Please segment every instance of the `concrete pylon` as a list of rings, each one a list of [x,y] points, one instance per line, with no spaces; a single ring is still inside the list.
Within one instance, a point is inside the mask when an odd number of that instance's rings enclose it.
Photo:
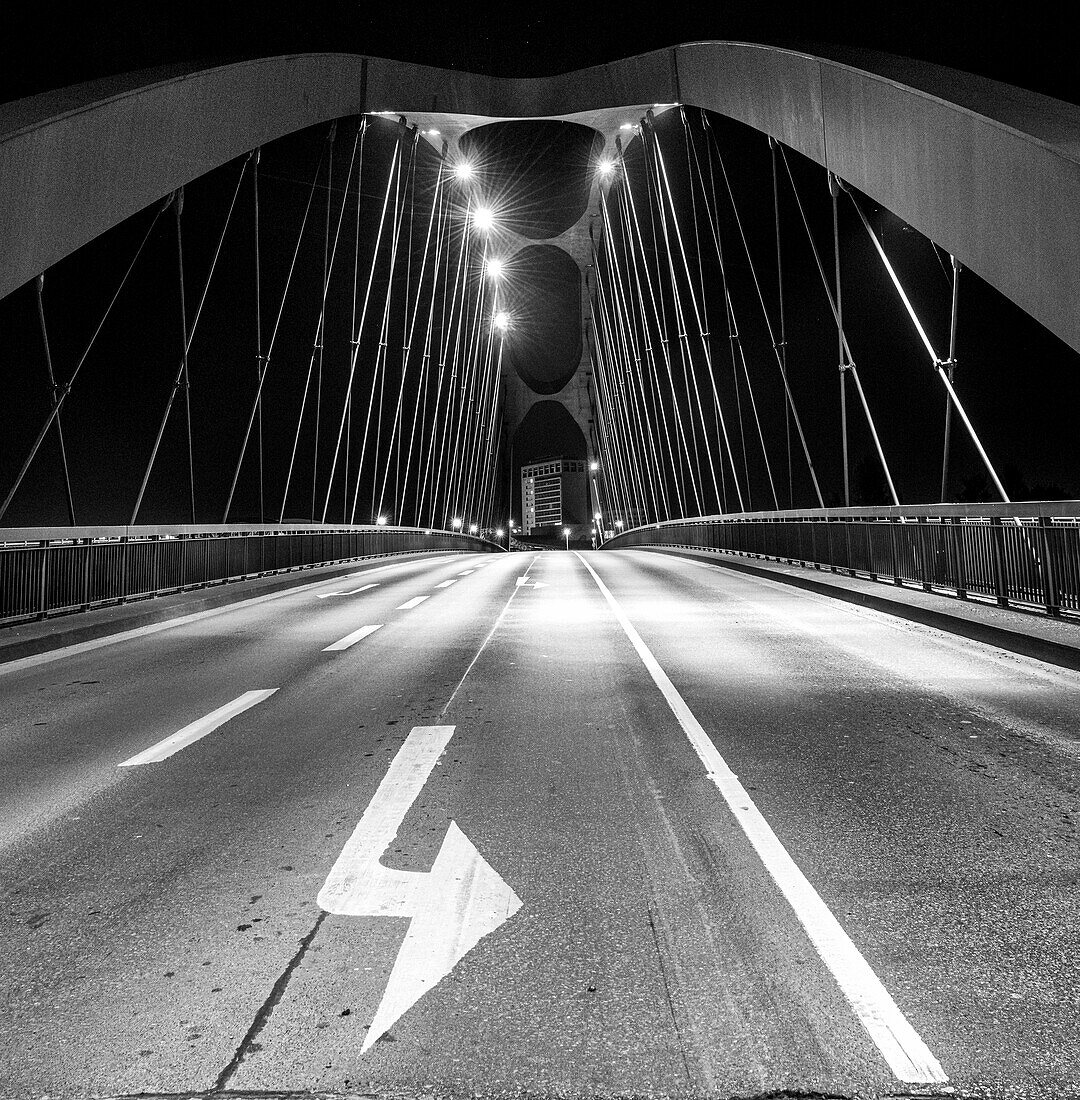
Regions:
[[[570,415],[586,440],[587,458],[595,457],[597,428],[592,394],[593,363],[588,274],[593,263],[590,229],[600,218],[600,187],[605,186],[598,171],[592,173],[588,198],[580,219],[555,237],[533,238],[504,228],[498,232],[499,257],[511,263],[519,251],[539,245],[556,248],[572,259],[578,270],[580,351],[578,363],[555,394],[540,392],[522,378],[507,357],[502,367],[503,416],[511,439],[534,406],[543,402],[558,402]],[[643,104],[560,116],[546,116],[533,121],[565,121],[589,128],[600,138],[593,147],[596,158],[616,159],[616,139],[630,140],[648,111],[660,115],[677,104]],[[436,148],[445,149],[448,156],[459,156],[461,138],[471,130],[501,122],[522,123],[521,117],[503,119],[435,113],[411,113],[407,118]]]

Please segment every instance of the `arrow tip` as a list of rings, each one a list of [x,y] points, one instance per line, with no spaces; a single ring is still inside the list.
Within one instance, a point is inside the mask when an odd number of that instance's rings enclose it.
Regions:
[[[434,986],[482,939],[514,915],[523,904],[514,891],[491,867],[455,823],[451,822],[399,951],[383,997],[360,1051],[364,1054],[413,1005]]]

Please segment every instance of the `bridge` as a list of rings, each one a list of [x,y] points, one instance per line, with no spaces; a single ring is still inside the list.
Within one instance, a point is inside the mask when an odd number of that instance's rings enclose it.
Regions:
[[[498,79],[371,57],[316,53],[132,74],[0,105],[0,319],[15,357],[0,453],[0,826],[4,887],[0,1092],[3,1096],[1076,1096],[1077,1088],[1080,514],[1067,435],[1080,294],[1080,108],[977,77],[884,55],[821,56],[739,42],[697,42],[549,79]],[[1029,382],[979,362],[1010,341],[1031,350],[1061,396],[1024,409]]]

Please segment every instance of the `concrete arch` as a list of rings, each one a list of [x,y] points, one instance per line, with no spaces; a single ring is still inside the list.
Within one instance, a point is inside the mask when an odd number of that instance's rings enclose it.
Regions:
[[[307,126],[366,110],[457,118],[464,128],[503,118],[559,118],[582,122],[608,133],[653,103],[687,103],[732,117],[784,142],[835,172],[944,247],[1076,350],[1080,351],[1080,218],[1080,107],[936,66],[866,52],[837,59],[746,43],[700,41],[556,77],[510,80],[355,55],[309,54],[276,57],[204,69],[144,73],[70,88],[0,106],[0,296],[5,295],[131,214],[249,149]]]

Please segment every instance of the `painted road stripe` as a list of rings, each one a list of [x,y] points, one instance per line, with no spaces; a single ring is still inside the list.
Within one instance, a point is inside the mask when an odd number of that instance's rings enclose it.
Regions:
[[[350,590],[344,591],[337,591],[326,593],[321,593],[317,594],[317,598],[322,599],[339,596],[346,596],[356,594],[378,586],[378,582],[373,582]]]
[[[457,582],[455,577],[454,579],[449,579],[434,586],[436,588],[446,588]]]
[[[672,710],[717,788],[804,928],[816,950],[834,976],[849,1003],[898,1079],[911,1084],[945,1083],[949,1080],[938,1061],[900,1010],[894,1000],[814,888],[795,863],[687,705],[610,592],[590,564],[578,553],[629,639]]]
[[[398,610],[406,610],[414,608],[429,598],[428,594],[414,597],[397,607]]]
[[[463,576],[472,574],[476,569],[466,569],[458,573],[458,576]]]
[[[342,651],[347,649],[357,642],[370,635],[382,627],[383,624],[375,624],[371,625],[365,625],[329,646],[324,648],[323,652],[329,652]]]
[[[192,743],[201,739],[234,717],[263,701],[276,692],[277,688],[248,691],[229,703],[192,723],[140,753],[120,763],[118,767],[129,767],[152,763],[161,762]]]

